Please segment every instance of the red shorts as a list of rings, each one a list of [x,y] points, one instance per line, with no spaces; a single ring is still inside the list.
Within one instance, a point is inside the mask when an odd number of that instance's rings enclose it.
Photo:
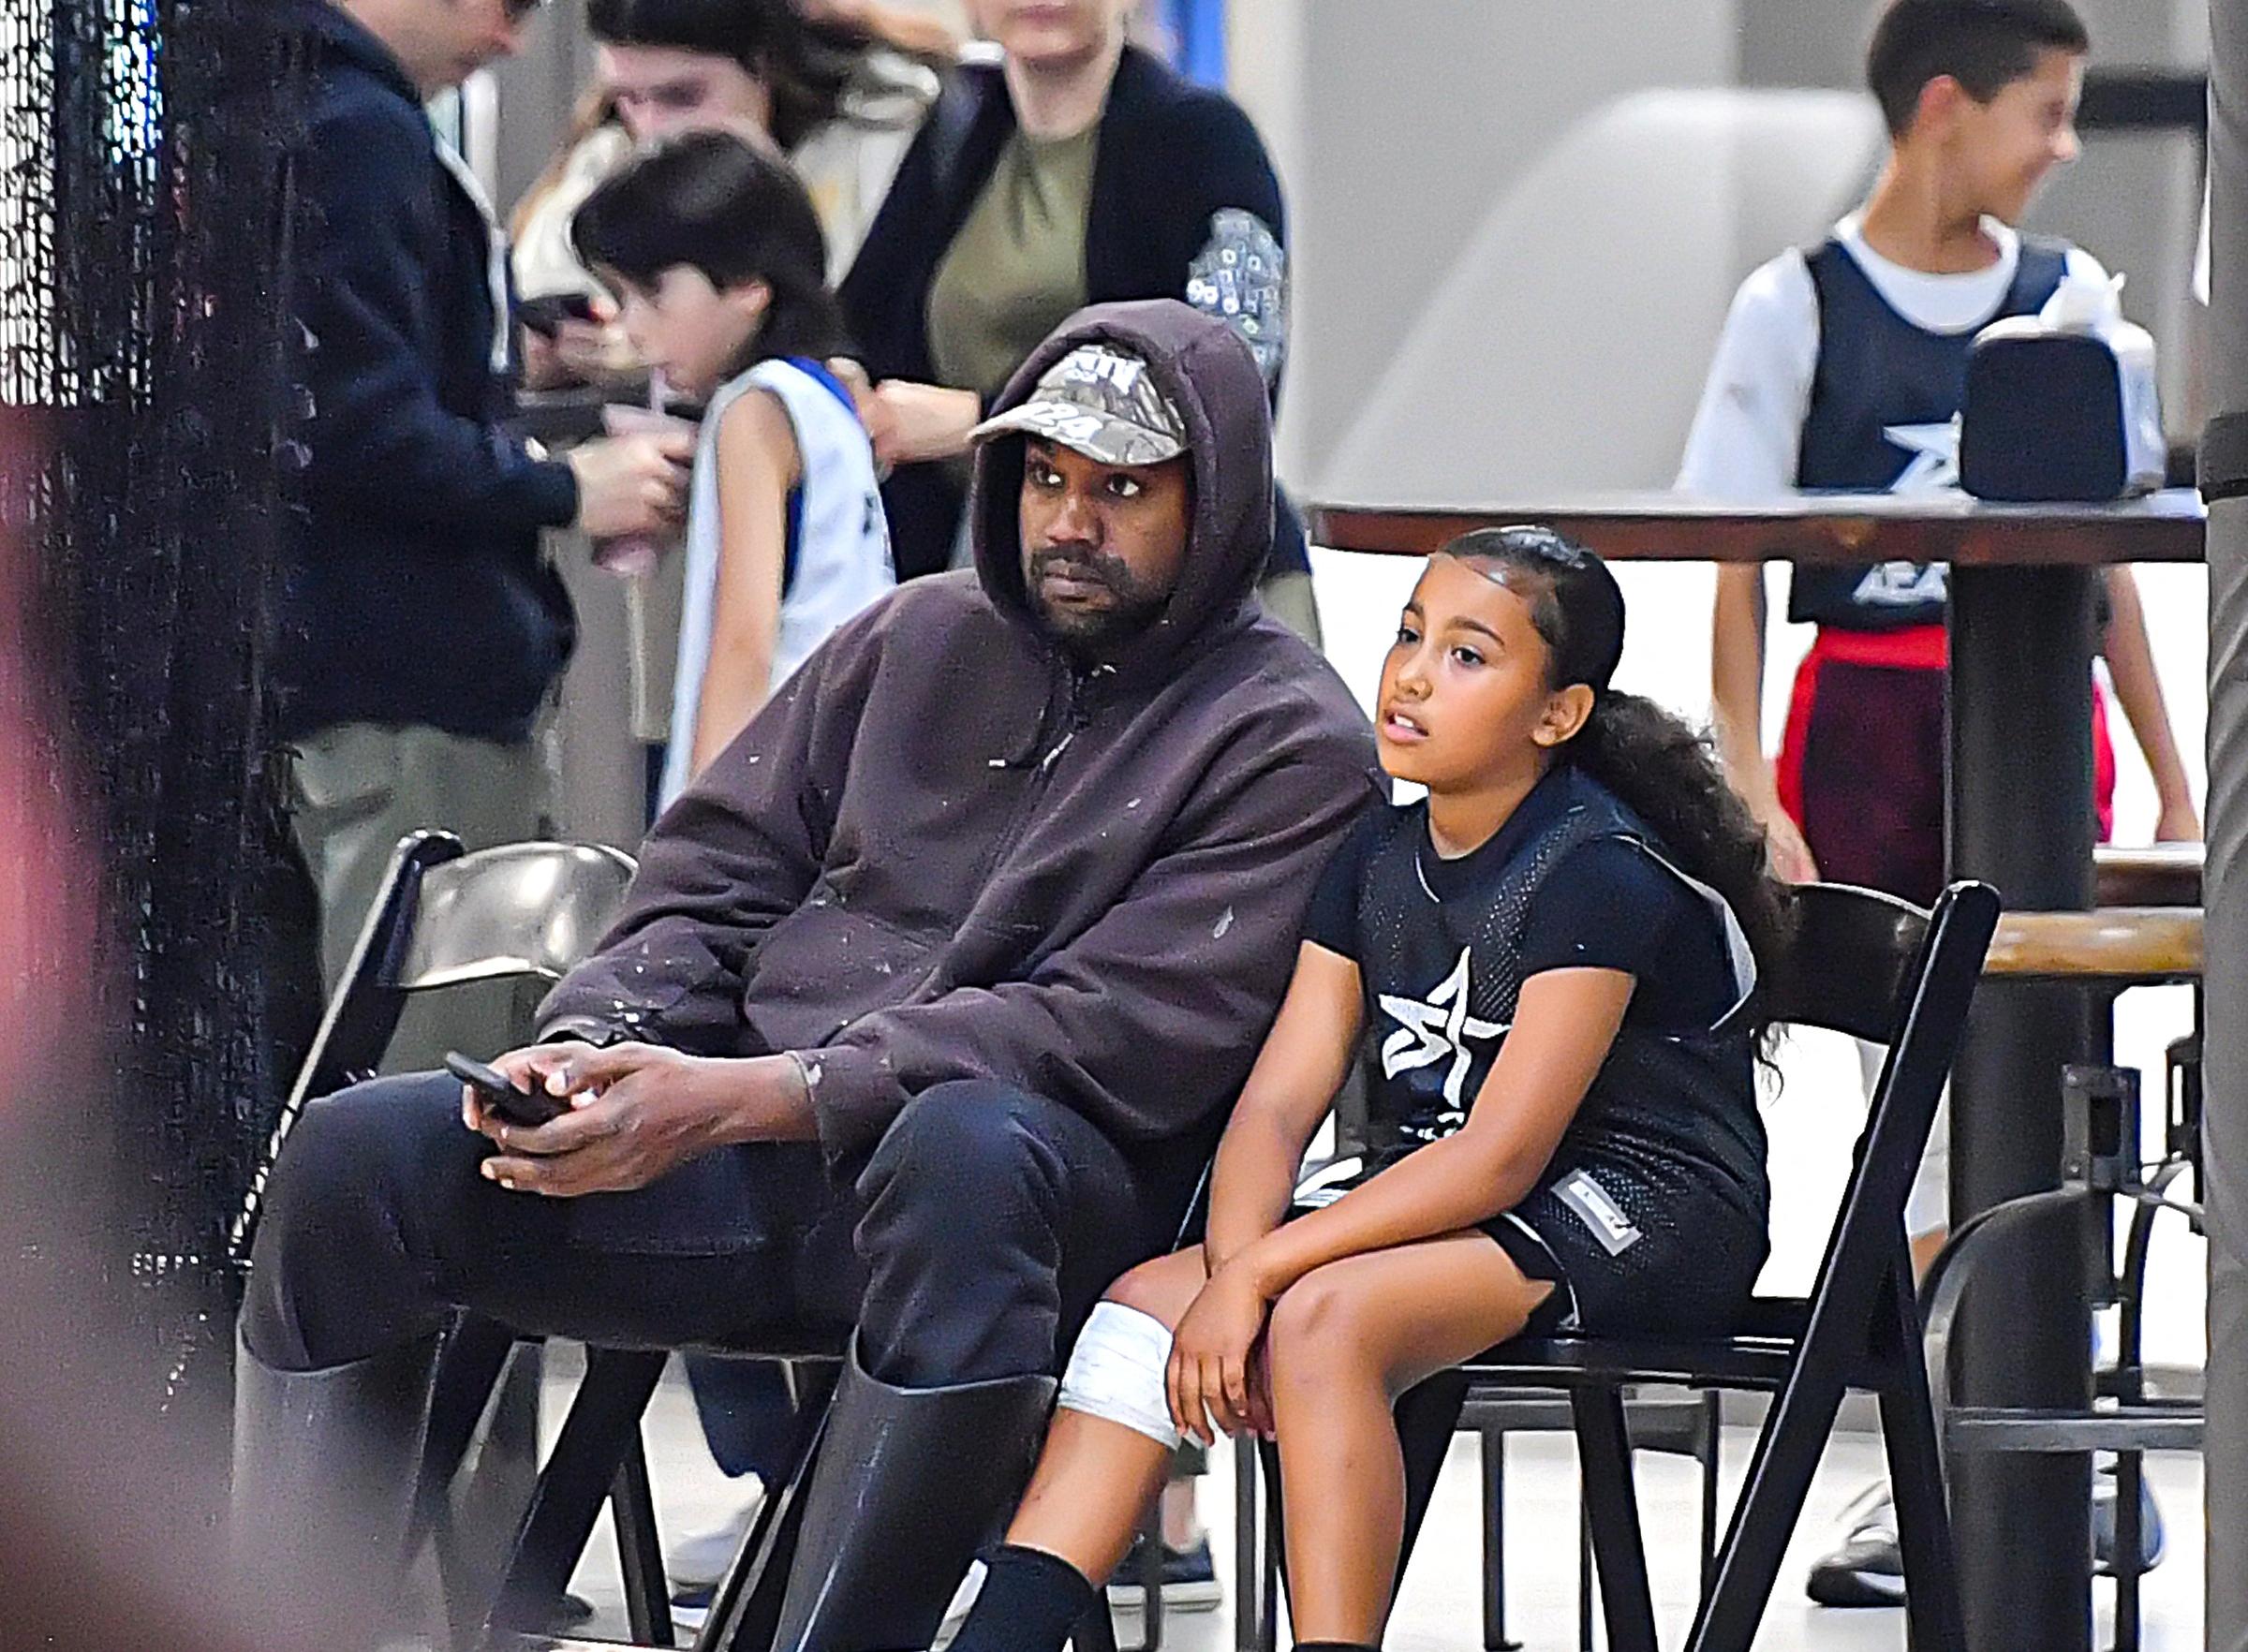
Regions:
[[[1945,883],[1945,630],[1939,626],[1887,632],[1854,632],[1822,627],[1797,676],[1776,775],[1782,804],[1800,828],[1824,878],[1886,891],[1923,906],[1930,904]],[[2093,685],[2094,798],[2099,835],[2105,842],[2111,829],[2116,769],[2104,693]]]

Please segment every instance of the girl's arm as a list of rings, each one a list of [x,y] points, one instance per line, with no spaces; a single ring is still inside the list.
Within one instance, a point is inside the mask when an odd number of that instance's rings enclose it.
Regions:
[[[2108,568],[2106,581],[2110,609],[2103,648],[2117,696],[2151,771],[2158,798],[2157,841],[2198,841],[2202,832],[2185,769],[2179,752],[2156,668],[2136,577],[2129,567]]]
[[[1358,965],[1311,941],[1299,946],[1298,962],[1281,1007],[1228,1123],[1216,1156],[1204,1254],[1212,1272],[1274,1231],[1287,1212],[1305,1150],[1347,1075],[1364,1017]]]
[[[778,399],[761,391],[743,395],[723,414],[716,449],[719,517],[719,548],[710,652],[701,688],[692,737],[692,771],[698,774],[733,741],[767,696],[778,627],[786,549],[788,493],[800,475],[801,461],[791,423]]]
[[[1318,1266],[1343,1257],[1388,1248],[1468,1229],[1514,1206],[1533,1188],[1611,1047],[1636,982],[1634,976],[1610,968],[1567,968],[1542,972],[1524,982],[1512,1029],[1475,1099],[1466,1125],[1455,1135],[1426,1145],[1328,1206],[1268,1232],[1232,1260],[1268,1303]]]

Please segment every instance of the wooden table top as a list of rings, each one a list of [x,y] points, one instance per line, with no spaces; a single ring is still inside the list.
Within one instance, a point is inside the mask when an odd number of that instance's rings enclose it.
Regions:
[[[2003,915],[1984,966],[1988,977],[2121,982],[2191,981],[2200,976],[2203,959],[2203,914],[2198,907],[2108,908],[2082,912],[2008,912]]]
[[[1842,494],[1805,495],[1754,505],[1709,501],[1672,493],[1590,494],[1576,498],[1445,509],[1326,504],[1309,510],[1309,533],[1313,544],[1347,551],[1425,556],[1472,529],[1525,523],[1549,526],[1611,560],[1649,560],[1862,564],[1878,561],[1944,562],[1969,567],[2198,562],[2204,559],[2205,509],[2192,490],[2171,490],[2110,505],[1993,505],[1956,494],[1925,495]]]

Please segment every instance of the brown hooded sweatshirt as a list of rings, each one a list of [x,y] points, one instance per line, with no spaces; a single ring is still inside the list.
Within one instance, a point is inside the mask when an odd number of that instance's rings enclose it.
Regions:
[[[1043,371],[1079,343],[1110,338],[1140,353],[1189,424],[1196,492],[1188,554],[1168,606],[1111,664],[1087,667],[1044,636],[1022,583],[1017,514],[1024,441],[1004,437],[980,450],[970,507],[976,571],[912,582],[840,629],[771,700],[653,830],[623,917],[595,955],[558,985],[544,1005],[542,1037],[638,1038],[713,1055],[794,1052],[806,1062],[821,1138],[834,1171],[849,1174],[914,1095],[950,1079],[996,1079],[1074,1108],[1131,1155],[1210,1136],[1244,1081],[1293,970],[1302,919],[1324,860],[1368,796],[1374,752],[1368,723],[1330,667],[1258,605],[1253,588],[1273,535],[1269,417],[1264,384],[1249,349],[1222,323],[1167,300],[1088,307],[1027,361],[994,409],[1018,405]]]

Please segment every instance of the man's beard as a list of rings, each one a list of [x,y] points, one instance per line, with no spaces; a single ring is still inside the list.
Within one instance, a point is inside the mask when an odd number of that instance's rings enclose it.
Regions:
[[[1148,629],[1162,613],[1170,593],[1150,593],[1138,583],[1123,559],[1082,544],[1049,546],[1030,553],[1026,572],[1026,592],[1046,635],[1074,650],[1096,653],[1114,648]],[[1102,587],[1112,595],[1112,605],[1096,611],[1059,610],[1046,602],[1040,588],[1050,571]]]

